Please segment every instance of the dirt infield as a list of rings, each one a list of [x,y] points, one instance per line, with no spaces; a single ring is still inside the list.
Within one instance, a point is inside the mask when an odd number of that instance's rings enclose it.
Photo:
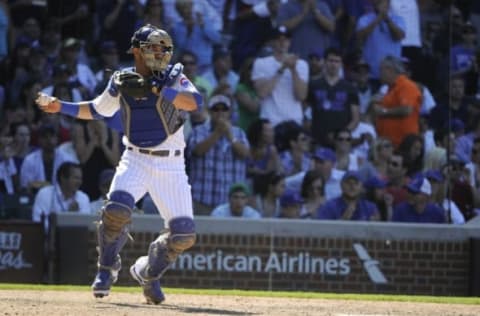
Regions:
[[[111,293],[110,297],[95,300],[89,292],[83,292],[1,290],[0,295],[0,315],[46,315],[50,316],[81,315],[85,316],[104,315],[112,316],[117,315],[225,315],[229,316],[244,315],[296,315],[363,316],[397,315],[442,316],[476,316],[480,315],[480,306],[476,305],[444,304],[393,302],[379,302],[344,300],[268,298],[230,296],[192,295],[174,294],[168,295],[167,300],[164,304],[156,306],[146,305],[141,294],[121,293]]]

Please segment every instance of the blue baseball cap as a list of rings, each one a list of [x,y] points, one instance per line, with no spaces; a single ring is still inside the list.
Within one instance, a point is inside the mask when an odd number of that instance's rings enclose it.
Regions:
[[[291,190],[286,190],[282,196],[280,198],[280,204],[282,207],[286,207],[291,206],[302,204],[304,202],[302,198],[298,192]]]
[[[345,172],[342,178],[342,182],[343,181],[350,179],[354,179],[358,181],[362,182],[360,174],[356,171],[348,171],[346,172]]]
[[[437,182],[441,182],[445,179],[441,171],[432,169],[429,170],[425,172],[425,177],[430,180],[436,181]]]
[[[335,152],[331,149],[326,147],[319,147],[314,153],[312,157],[319,160],[330,161],[334,163],[336,162],[336,156]]]
[[[387,186],[388,182],[385,180],[378,178],[380,177],[373,176],[366,180],[364,183],[365,188],[370,189],[377,189],[384,188]]]
[[[406,186],[407,190],[410,192],[415,194],[422,193],[429,195],[431,195],[431,185],[427,178],[423,175],[419,175],[412,179]]]

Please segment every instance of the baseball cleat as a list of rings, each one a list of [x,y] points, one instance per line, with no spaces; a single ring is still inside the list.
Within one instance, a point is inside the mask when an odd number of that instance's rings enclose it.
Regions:
[[[100,268],[97,273],[94,281],[91,287],[92,287],[94,297],[98,298],[102,298],[109,295],[110,289],[113,284],[117,281],[118,271],[106,269],[102,269]]]
[[[156,305],[161,303],[166,299],[161,289],[159,280],[146,280],[141,274],[147,266],[148,262],[148,256],[144,256],[139,258],[130,268],[130,273],[133,278],[142,286],[143,290],[144,297],[146,298],[147,304],[151,304]]]

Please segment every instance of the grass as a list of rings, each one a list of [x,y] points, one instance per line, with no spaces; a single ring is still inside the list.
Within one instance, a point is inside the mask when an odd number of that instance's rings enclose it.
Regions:
[[[165,292],[173,294],[205,295],[222,296],[244,296],[267,297],[284,297],[289,298],[312,299],[360,300],[369,301],[397,301],[404,302],[427,303],[462,304],[476,305],[480,305],[480,297],[461,297],[439,296],[401,295],[373,294],[327,293],[291,291],[258,291],[236,290],[206,289],[191,289],[169,288],[164,288]],[[23,284],[0,284],[0,290],[38,290],[61,291],[90,291],[90,286],[66,285]],[[129,287],[115,286],[113,291],[128,293],[139,293],[139,287]]]

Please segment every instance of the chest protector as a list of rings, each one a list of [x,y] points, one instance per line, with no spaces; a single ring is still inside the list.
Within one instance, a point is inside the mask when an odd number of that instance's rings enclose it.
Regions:
[[[163,97],[157,95],[152,92],[147,92],[145,96],[141,98],[136,98],[123,94],[120,99],[122,118],[125,134],[131,143],[139,147],[152,147],[160,144],[170,135],[176,132],[181,126],[185,120],[184,113],[176,109],[172,103],[163,99]]]

